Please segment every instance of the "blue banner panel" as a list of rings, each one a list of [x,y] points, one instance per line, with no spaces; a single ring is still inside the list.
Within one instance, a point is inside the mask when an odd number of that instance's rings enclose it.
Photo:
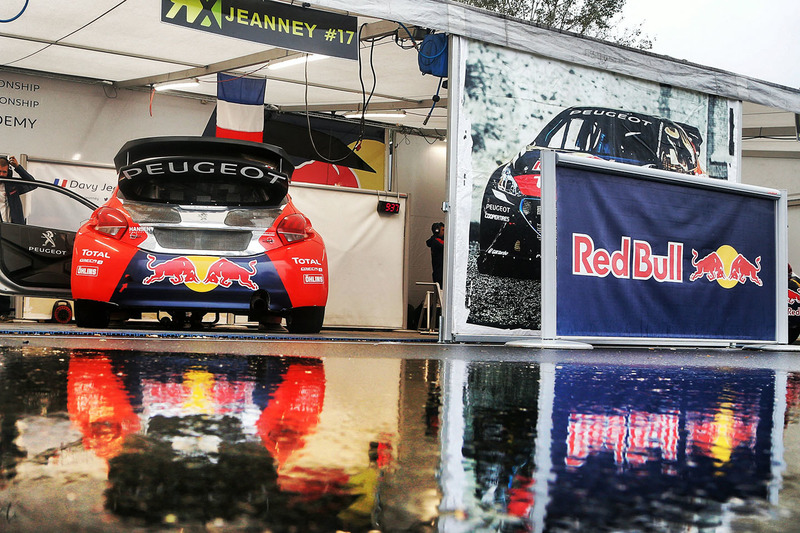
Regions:
[[[778,266],[776,262],[776,221],[778,201],[728,190],[710,189],[559,166],[556,179],[557,241],[557,336],[693,338],[744,340],[776,340],[776,289]],[[785,264],[779,270],[785,277]]]
[[[162,0],[161,21],[168,23],[217,34],[294,50],[350,59],[358,59],[357,17],[316,10],[304,7],[262,0]]]

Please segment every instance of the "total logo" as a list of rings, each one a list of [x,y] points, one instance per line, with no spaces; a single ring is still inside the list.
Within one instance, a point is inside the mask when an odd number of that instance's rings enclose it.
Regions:
[[[602,278],[611,275],[620,279],[648,280],[653,279],[659,282],[683,283],[684,243],[668,242],[666,255],[653,254],[651,243],[622,236],[619,250],[611,251],[596,247],[593,240],[589,235],[576,233],[572,237],[572,274]],[[763,285],[759,275],[761,268],[761,255],[752,262],[729,245],[724,245],[702,257],[692,248],[691,264],[694,269],[687,279],[691,282],[702,280],[715,281],[724,288],[729,289],[739,284],[751,282],[759,286]]]
[[[225,258],[202,256],[180,256],[158,263],[155,256],[148,254],[146,267],[152,274],[143,279],[142,284],[147,285],[167,281],[173,285],[183,284],[188,288],[196,292],[207,292],[219,286],[229,288],[235,283],[242,287],[257,291],[259,285],[251,279],[257,272],[257,260],[251,260],[246,267],[239,265]]]

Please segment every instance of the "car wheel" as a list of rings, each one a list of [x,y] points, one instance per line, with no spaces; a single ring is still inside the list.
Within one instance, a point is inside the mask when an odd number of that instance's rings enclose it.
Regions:
[[[290,333],[317,333],[321,330],[324,318],[325,311],[325,307],[300,307],[292,310],[291,314],[287,319],[287,328]]]
[[[74,303],[74,312],[76,325],[79,327],[90,328],[107,328],[110,322],[110,311],[108,305],[103,303],[89,300],[76,300]]]

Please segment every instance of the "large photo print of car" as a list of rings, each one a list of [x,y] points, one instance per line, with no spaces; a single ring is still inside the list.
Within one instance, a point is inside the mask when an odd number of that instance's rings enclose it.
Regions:
[[[643,113],[602,107],[566,107],[542,128],[530,144],[509,161],[499,166],[490,176],[483,191],[476,231],[472,232],[467,288],[468,323],[499,328],[537,330],[541,328],[541,210],[540,155],[542,148],[583,156],[690,174],[702,174],[699,151],[703,141],[698,127]]]
[[[318,332],[322,328],[328,292],[328,267],[324,242],[307,217],[294,206],[288,192],[293,166],[282,148],[261,143],[202,137],[155,137],[126,142],[114,159],[119,181],[110,199],[78,230],[74,241],[71,282],[77,326],[104,328],[112,322],[141,317],[144,312],[166,313],[165,322],[179,328],[186,324],[200,327],[206,314],[234,313],[267,327],[279,325],[284,318],[290,333]]]
[[[479,227],[478,271],[482,274],[528,279],[541,279],[541,212],[540,149],[551,149],[595,158],[689,174],[702,174],[699,158],[702,137],[696,127],[641,113],[597,107],[572,107],[561,112],[544,127],[531,144],[510,161],[497,169],[491,176],[484,190]]]

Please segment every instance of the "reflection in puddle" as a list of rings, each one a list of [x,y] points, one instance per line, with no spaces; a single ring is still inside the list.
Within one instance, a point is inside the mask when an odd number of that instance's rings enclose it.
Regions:
[[[476,483],[474,493],[457,487],[445,487],[445,497],[464,502],[450,511],[466,513],[470,527],[504,531],[624,531],[722,528],[734,519],[731,502],[765,502],[774,498],[773,460],[775,431],[780,436],[782,427],[773,427],[776,375],[770,370],[713,370],[709,369],[593,367],[578,365],[507,366],[472,365],[460,371],[464,388],[463,472]]]
[[[6,506],[6,523],[15,531],[45,530],[54,523],[65,529],[183,526],[282,531],[369,530],[385,516],[398,523],[432,522],[436,504],[421,506],[407,497],[427,490],[426,499],[438,498],[432,459],[417,473],[426,481],[411,491],[399,475],[422,450],[436,458],[436,432],[429,431],[428,419],[438,419],[424,394],[409,394],[399,413],[401,373],[421,376],[423,392],[427,387],[417,368],[431,367],[435,379],[437,363],[370,360],[368,369],[352,360],[293,357],[207,357],[70,351],[54,358],[53,352],[20,354],[8,350],[0,367],[0,412],[4,429],[0,449],[3,481],[0,485],[0,506]],[[397,459],[399,433],[421,433],[416,451]],[[52,507],[52,501],[62,501],[68,493],[65,507]]]
[[[772,414],[775,399],[773,371],[736,371],[697,369],[632,369],[604,368],[600,376],[596,370],[579,367],[561,367],[556,369],[553,421],[553,470],[559,481],[550,494],[546,524],[593,524],[603,529],[636,528],[646,519],[649,524],[662,523],[702,528],[722,526],[727,517],[720,505],[733,500],[766,499],[771,478]],[[586,505],[577,510],[572,503],[576,494],[581,495]]]
[[[134,352],[4,350],[0,359],[0,531],[85,530],[204,530],[465,532],[470,531],[751,531],[790,530],[796,526],[800,489],[796,457],[800,451],[800,375],[775,370],[600,366],[520,362],[483,362],[323,357],[154,355]]]

